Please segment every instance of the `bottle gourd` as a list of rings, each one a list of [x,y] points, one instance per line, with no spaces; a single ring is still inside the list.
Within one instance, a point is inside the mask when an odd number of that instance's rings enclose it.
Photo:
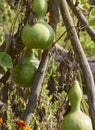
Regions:
[[[39,61],[35,56],[32,51],[26,51],[24,55],[24,56],[21,57],[21,58],[13,69],[12,75],[15,82],[19,85],[23,87],[32,87],[32,83],[35,75],[36,74],[39,63]]]
[[[91,119],[84,113],[81,111],[80,106],[82,98],[82,91],[77,80],[75,80],[72,85],[72,87],[68,95],[70,103],[71,103],[71,110],[69,114],[64,118],[61,124],[61,130],[93,130],[92,125]]]
[[[43,19],[44,21],[44,17],[46,13],[48,8],[48,4],[47,4],[46,0],[33,0],[32,5],[32,11],[36,14],[39,19]]]
[[[23,30],[22,28],[21,37],[22,41],[25,46],[30,49],[30,48],[33,49],[46,49],[50,47],[53,43],[55,37],[55,33],[53,29],[44,19],[46,13],[48,8],[48,5],[46,0],[33,0],[32,5],[32,10],[36,15],[38,19],[38,22],[32,26],[28,24],[24,26]]]

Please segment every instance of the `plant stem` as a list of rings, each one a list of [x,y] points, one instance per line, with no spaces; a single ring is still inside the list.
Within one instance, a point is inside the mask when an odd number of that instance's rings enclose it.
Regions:
[[[87,88],[88,92],[88,98],[90,110],[91,118],[92,118],[93,128],[95,130],[95,86],[93,76],[89,65],[86,57],[82,47],[79,39],[75,28],[74,25],[72,18],[70,15],[66,0],[59,0],[59,4],[61,12],[63,19],[65,25],[67,30],[70,28],[71,28],[68,32],[69,37],[74,50],[76,54],[81,68],[83,72],[86,83]]]

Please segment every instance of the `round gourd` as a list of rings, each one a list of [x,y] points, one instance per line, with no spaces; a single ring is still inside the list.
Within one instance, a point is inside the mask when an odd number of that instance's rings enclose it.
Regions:
[[[78,81],[74,81],[71,89],[68,95],[71,105],[71,110],[69,114],[64,118],[61,124],[61,130],[93,130],[92,125],[91,119],[85,114],[80,110],[80,105],[82,97],[82,91],[79,85]]]
[[[33,54],[30,50],[29,52],[25,52],[27,53],[22,57],[14,68],[12,73],[14,81],[18,84],[23,87],[31,87],[32,85],[33,80],[37,70],[39,63],[39,62],[36,58],[36,56],[35,58]]]
[[[48,8],[48,4],[47,4],[46,0],[33,0],[32,5],[32,11],[36,14],[39,19],[44,19],[44,17],[46,13]]]
[[[54,31],[50,25],[45,22],[39,22],[32,26],[28,25],[24,26],[23,30],[22,28],[21,36],[23,44],[28,48],[35,49],[44,49],[49,48],[52,44],[54,40],[55,35]]]

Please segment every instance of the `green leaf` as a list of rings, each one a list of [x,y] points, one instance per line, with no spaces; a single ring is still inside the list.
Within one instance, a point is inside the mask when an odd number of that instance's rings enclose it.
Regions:
[[[9,55],[5,52],[0,52],[0,65],[5,69],[9,68],[10,70],[13,66],[12,60],[10,56],[11,55]]]

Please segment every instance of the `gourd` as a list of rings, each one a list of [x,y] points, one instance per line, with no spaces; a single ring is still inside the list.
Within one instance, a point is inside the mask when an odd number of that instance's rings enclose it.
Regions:
[[[24,55],[24,57],[23,55],[17,64],[13,69],[12,74],[14,81],[19,85],[23,87],[32,87],[32,83],[35,75],[36,74],[39,63],[39,62],[35,56],[34,55],[32,51],[26,51]]]
[[[23,30],[22,28],[21,37],[22,41],[25,46],[30,49],[46,49],[50,47],[53,43],[55,37],[55,33],[53,29],[44,19],[45,15],[47,11],[48,5],[46,0],[33,0],[32,7],[33,12],[37,15],[39,21],[36,24],[32,26],[28,24],[24,26]]]
[[[77,80],[75,80],[72,85],[72,87],[68,95],[71,105],[71,110],[69,114],[64,118],[61,124],[61,130],[93,130],[92,125],[91,119],[85,114],[81,111],[80,106],[82,98],[82,91]]]
[[[33,26],[27,25],[23,28],[21,36],[22,36],[22,41],[27,48],[41,49],[45,49],[49,47],[50,47],[53,42],[54,38],[54,30],[50,27],[52,26],[50,26],[44,21],[45,22],[41,22],[37,23],[34,25]]]
[[[39,19],[44,19],[44,17],[46,13],[48,8],[48,4],[47,4],[46,0],[33,0],[32,5],[32,11],[36,14]]]

